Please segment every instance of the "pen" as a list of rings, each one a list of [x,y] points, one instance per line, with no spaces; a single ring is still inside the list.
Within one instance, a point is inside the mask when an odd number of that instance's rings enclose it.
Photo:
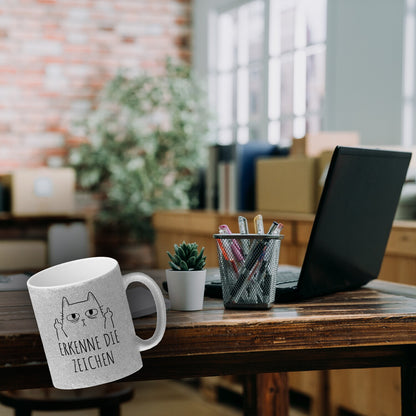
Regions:
[[[231,250],[236,260],[239,262],[243,261],[244,259],[242,250],[236,239],[231,240]],[[228,234],[232,234],[231,231],[227,225],[224,224],[219,226],[219,231]]]
[[[240,234],[248,234],[249,230],[248,229],[248,223],[246,218],[242,216],[238,216],[238,222]],[[241,244],[244,258],[245,257],[245,255],[246,257],[250,247],[250,241],[247,239],[241,239]]]
[[[229,258],[227,254],[227,252],[223,244],[223,242],[219,239],[217,239],[218,245],[220,249],[225,260],[229,262],[232,266],[235,273],[238,274],[238,270],[234,260]]]
[[[262,291],[265,298],[270,295],[272,280],[269,269],[270,262],[272,261],[275,246],[279,242],[274,239],[269,241],[269,244],[265,247],[264,254],[264,260],[260,268],[259,272],[257,276],[257,280],[262,284],[263,289]],[[266,276],[269,276],[269,279],[266,279]]]
[[[236,303],[238,302],[240,298],[243,294],[254,275],[258,270],[263,261],[264,257],[264,247],[265,246],[261,247],[261,242],[253,242],[253,245],[257,243],[257,249],[254,251],[250,249],[250,254],[246,260],[243,268],[239,270],[239,277],[233,288],[231,292],[231,300]],[[259,249],[261,252],[259,256]]]
[[[259,283],[260,282],[259,275],[263,267],[264,262],[265,258],[265,250],[259,257],[247,278],[245,284],[245,286],[242,291],[241,296],[244,296],[244,290],[247,290],[248,296],[251,297],[255,296],[258,301],[262,301],[263,294],[263,290]],[[239,296],[237,296],[235,301],[239,301],[240,294]],[[249,282],[251,286],[247,287],[247,285]],[[254,299],[253,300],[255,303]]]
[[[267,302],[267,299],[273,289],[272,286],[272,279],[269,268],[270,262],[272,262],[273,254],[275,251],[275,246],[279,242],[275,240],[271,240],[267,246],[263,264],[262,265],[257,276],[257,279],[262,287],[263,297],[265,302]],[[268,234],[273,235],[280,235],[281,229],[283,228],[283,224],[276,221],[274,221],[269,229]]]
[[[246,218],[242,216],[239,216],[238,218],[238,222],[240,234],[248,234],[248,223]]]
[[[264,234],[263,218],[261,214],[259,214],[255,216],[254,221],[255,233],[258,234]]]
[[[246,288],[249,281],[248,277],[250,274],[250,272],[259,260],[263,261],[266,250],[269,245],[271,240],[265,238],[255,240],[252,244],[249,252],[242,267],[239,270],[239,277],[233,288],[231,292],[231,301],[237,302]],[[273,235],[274,232],[279,229],[279,222],[274,221],[268,232],[268,235]]]
[[[269,229],[267,233],[268,234],[272,235],[272,234],[276,235],[280,235],[280,232],[283,227],[283,224],[276,222],[278,221],[273,221],[273,222]]]
[[[256,262],[260,260],[259,255],[259,251],[261,257],[261,252],[264,248],[265,245],[264,240],[258,240],[253,242],[251,246],[250,251],[245,260],[244,264],[239,270],[239,277],[233,288],[231,292],[231,301],[237,302],[246,288],[249,281],[250,271],[256,266]]]

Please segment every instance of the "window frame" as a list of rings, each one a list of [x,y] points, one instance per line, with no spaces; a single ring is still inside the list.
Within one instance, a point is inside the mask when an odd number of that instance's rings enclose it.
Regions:
[[[216,86],[212,84],[211,74],[217,74],[217,55],[216,50],[218,30],[217,21],[219,14],[245,5],[254,0],[209,0],[194,0],[194,54],[193,59],[194,67],[198,74],[206,80],[211,108],[216,108],[217,98]],[[262,83],[260,91],[261,99],[261,111],[258,125],[259,137],[254,139],[276,143],[274,139],[270,137],[271,124],[276,122],[280,123],[282,119],[281,112],[278,118],[270,117],[269,108],[269,89],[270,85],[269,72],[270,62],[274,59],[281,63],[282,55],[277,57],[270,52],[269,44],[270,34],[270,0],[262,0],[264,5],[264,28],[262,57],[258,62],[262,69]],[[239,125],[236,110],[234,112],[231,126],[232,142],[237,142],[237,133]],[[321,126],[325,124],[325,102],[316,113],[312,111],[312,115],[319,115]],[[304,112],[300,117],[304,120],[305,132],[308,128],[307,124],[308,116],[311,114],[306,107]],[[291,120],[293,132],[295,119],[299,117],[295,114],[295,109],[292,107],[291,116],[286,118]],[[215,137],[211,137],[211,142],[219,142],[217,135],[218,129],[216,124],[213,129]],[[295,45],[290,52],[294,58],[299,48]],[[233,83],[237,77],[238,67],[238,62],[233,69],[235,77]],[[290,144],[291,138],[284,142],[280,136],[279,140],[282,145]],[[326,50],[327,34],[323,43],[326,61]],[[233,100],[235,101],[236,91],[234,84],[233,93]],[[305,87],[308,82],[305,78]],[[250,122],[246,125],[250,128]],[[306,45],[305,50],[310,46]],[[254,140],[249,137],[250,141]],[[279,136],[281,126],[279,128]]]

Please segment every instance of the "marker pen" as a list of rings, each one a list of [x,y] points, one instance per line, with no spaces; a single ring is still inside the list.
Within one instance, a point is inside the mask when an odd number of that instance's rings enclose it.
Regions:
[[[246,218],[242,216],[238,216],[238,222],[240,234],[245,235],[243,234],[248,234],[249,230],[248,229],[248,223]],[[244,258],[245,257],[246,257],[249,251],[250,247],[250,241],[251,240],[242,238],[241,241],[241,245]]]
[[[254,223],[255,233],[258,234],[264,234],[264,231],[263,218],[261,214],[257,214],[254,219]]]
[[[244,260],[242,249],[236,239],[232,239],[230,243],[232,253],[237,261],[240,262]],[[232,234],[230,229],[229,229],[228,225],[223,224],[219,226],[219,231],[228,234]]]

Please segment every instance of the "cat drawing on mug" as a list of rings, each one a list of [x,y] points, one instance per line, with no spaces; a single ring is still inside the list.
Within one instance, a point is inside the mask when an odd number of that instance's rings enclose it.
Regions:
[[[54,326],[58,340],[63,336],[67,338],[79,337],[81,334],[88,335],[107,329],[114,326],[113,319],[113,313],[108,307],[104,313],[101,306],[95,296],[92,292],[88,292],[86,299],[76,302],[70,303],[66,297],[62,297],[62,305],[61,320],[55,319]]]

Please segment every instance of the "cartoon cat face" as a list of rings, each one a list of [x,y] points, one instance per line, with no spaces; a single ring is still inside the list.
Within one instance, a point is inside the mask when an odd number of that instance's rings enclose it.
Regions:
[[[62,300],[62,329],[68,337],[75,335],[79,336],[91,334],[98,330],[102,330],[104,327],[104,318],[101,307],[92,292],[88,292],[87,299],[71,304],[65,296]],[[85,330],[85,334],[81,332]]]

